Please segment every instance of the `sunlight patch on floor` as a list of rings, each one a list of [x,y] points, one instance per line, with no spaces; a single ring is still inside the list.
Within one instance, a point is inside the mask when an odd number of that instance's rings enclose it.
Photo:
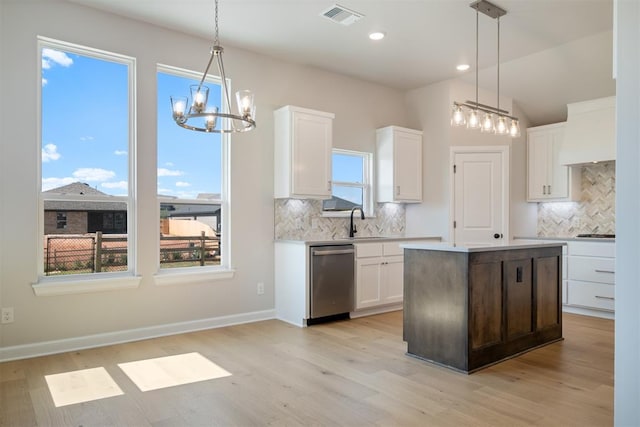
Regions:
[[[55,405],[57,407],[86,402],[125,394],[123,392],[108,373],[104,367],[94,368],[50,375],[46,375],[45,378]]]
[[[185,354],[117,364],[142,392],[202,381],[230,376],[230,373],[198,353],[194,352]]]

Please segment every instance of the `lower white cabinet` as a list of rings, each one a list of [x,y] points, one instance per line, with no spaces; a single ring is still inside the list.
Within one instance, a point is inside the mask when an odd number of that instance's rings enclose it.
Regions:
[[[381,306],[385,305],[403,303],[403,265],[404,261],[403,252],[399,245],[402,242],[386,242],[384,243],[364,243],[356,244],[356,310]]]
[[[613,312],[615,304],[615,243],[610,241],[597,242],[591,241],[569,241],[568,246],[568,276],[566,294],[566,306],[580,309],[595,310],[599,312]],[[598,314],[592,312],[584,314]]]

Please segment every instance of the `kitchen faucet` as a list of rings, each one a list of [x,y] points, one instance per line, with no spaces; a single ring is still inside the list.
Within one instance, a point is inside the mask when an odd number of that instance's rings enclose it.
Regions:
[[[355,226],[353,221],[354,211],[356,210],[360,210],[361,214],[361,219],[363,220],[365,219],[365,215],[363,210],[361,206],[356,206],[352,208],[350,216],[350,221],[349,238],[354,238],[354,236],[357,231],[356,226]]]

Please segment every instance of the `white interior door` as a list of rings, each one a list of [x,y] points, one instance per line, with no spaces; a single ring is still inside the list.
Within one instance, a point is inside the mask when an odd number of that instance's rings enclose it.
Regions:
[[[452,154],[453,168],[452,222],[453,228],[453,241],[458,244],[468,244],[494,242],[508,238],[508,147],[489,147],[482,149],[478,146],[478,151],[469,151],[472,147],[459,147],[457,152],[454,147]]]

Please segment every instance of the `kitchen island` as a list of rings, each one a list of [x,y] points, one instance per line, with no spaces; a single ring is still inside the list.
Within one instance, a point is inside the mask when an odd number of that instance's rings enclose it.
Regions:
[[[403,337],[407,344],[407,354],[453,369],[469,373],[530,350],[562,339],[562,242],[513,241],[504,243],[457,245],[449,243],[425,242],[403,244],[404,252],[404,304]]]

